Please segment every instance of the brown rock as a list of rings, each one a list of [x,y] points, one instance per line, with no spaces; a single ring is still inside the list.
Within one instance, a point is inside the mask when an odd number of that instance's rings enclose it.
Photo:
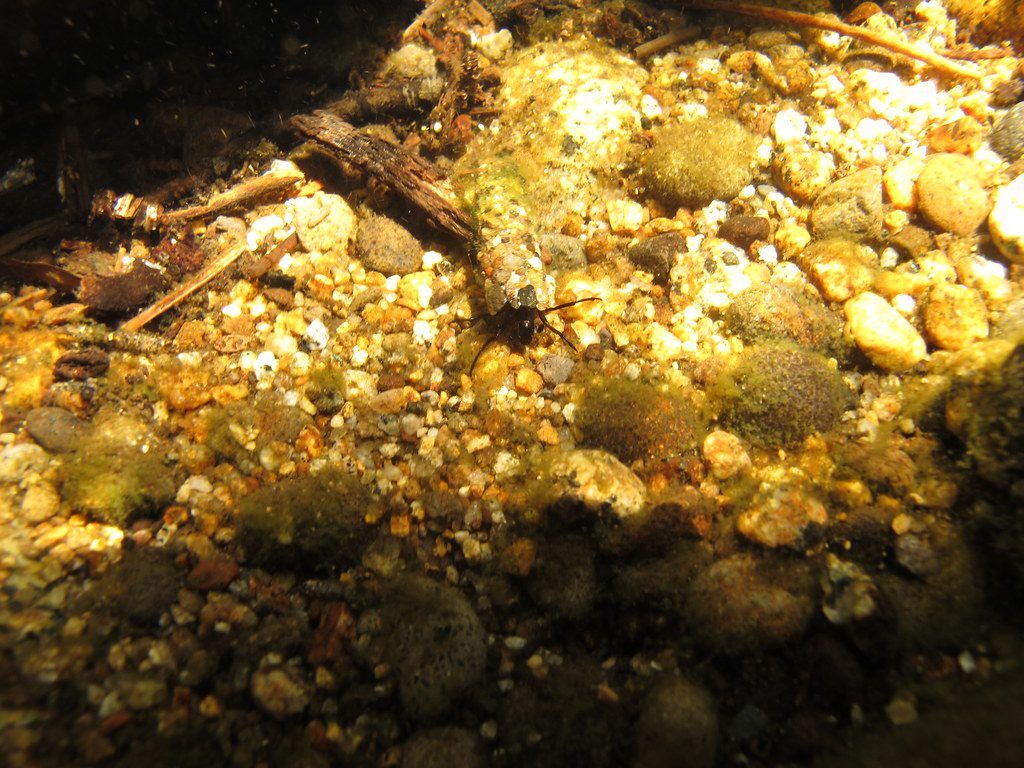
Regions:
[[[202,591],[217,590],[225,589],[238,575],[240,566],[232,559],[227,557],[214,555],[210,557],[205,557],[199,560],[187,577],[187,583],[190,588]]]

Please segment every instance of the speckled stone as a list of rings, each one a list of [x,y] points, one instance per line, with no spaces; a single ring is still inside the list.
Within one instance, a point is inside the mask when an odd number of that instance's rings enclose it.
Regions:
[[[282,720],[299,714],[308,706],[310,695],[308,683],[302,679],[298,671],[291,666],[269,666],[259,669],[253,673],[250,683],[250,691],[253,699],[259,708],[275,719]]]
[[[877,254],[869,247],[842,237],[834,237],[812,243],[806,248],[797,260],[798,264],[808,275],[825,298],[830,301],[841,302],[871,287],[878,264]]]
[[[576,503],[593,512],[599,512],[606,509],[619,518],[627,518],[640,513],[646,501],[646,487],[632,470],[612,455],[602,450],[590,449],[578,449],[560,453],[552,459],[547,471],[548,481],[545,485],[545,501],[549,505],[561,502]]]
[[[807,543],[806,536],[815,526],[822,527],[829,521],[825,506],[817,499],[798,488],[782,487],[773,489],[757,497],[752,504],[741,513],[736,522],[737,529],[743,537],[766,548],[784,547],[801,550]]]
[[[970,287],[958,284],[940,283],[929,291],[923,312],[924,327],[928,340],[941,349],[958,350],[988,336],[989,330],[986,305],[979,292]]]
[[[1010,163],[1024,157],[1024,101],[1015,105],[1002,116],[994,127],[990,139],[991,146]]]
[[[810,202],[829,185],[835,170],[835,162],[830,154],[813,150],[786,149],[776,154],[773,160],[773,175],[782,190],[797,201],[804,203]]]
[[[686,253],[686,239],[681,235],[674,232],[669,232],[649,238],[630,247],[627,253],[629,258],[638,268],[651,273],[656,283],[665,284],[669,281],[671,268],[678,253]]]
[[[844,237],[855,239],[873,239],[880,235],[882,227],[882,173],[879,168],[873,167],[856,172],[834,182],[824,189],[816,199],[811,214],[812,230],[817,238]]]
[[[579,238],[559,233],[543,233],[537,239],[542,251],[547,253],[551,260],[549,267],[553,272],[584,268],[587,263],[584,245]]]
[[[382,216],[372,215],[360,220],[356,230],[355,255],[367,269],[380,272],[386,275],[407,275],[421,268],[423,250],[420,244],[410,232],[392,219]]]
[[[968,235],[974,232],[986,218],[990,210],[989,196],[982,182],[980,170],[972,159],[959,154],[941,153],[930,156],[917,182],[918,207],[926,220],[939,229],[959,235]]]
[[[564,355],[554,354],[544,355],[537,365],[537,371],[543,377],[545,384],[552,387],[557,386],[567,381],[575,365],[575,360]]]

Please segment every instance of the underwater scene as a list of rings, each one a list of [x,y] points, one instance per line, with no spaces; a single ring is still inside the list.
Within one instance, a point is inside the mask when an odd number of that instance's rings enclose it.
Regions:
[[[437,0],[270,2],[8,0],[0,35],[0,763],[17,768],[330,768],[1014,767],[1024,764],[1024,7],[1020,0],[761,0]]]

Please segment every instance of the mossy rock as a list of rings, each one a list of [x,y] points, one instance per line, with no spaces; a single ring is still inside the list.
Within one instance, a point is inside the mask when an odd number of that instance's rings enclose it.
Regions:
[[[483,676],[486,659],[487,635],[473,607],[460,591],[421,576],[404,576],[396,580],[386,594],[381,613],[386,635],[384,656],[394,671],[402,704],[409,715],[419,722],[436,720],[450,710],[455,700],[478,684]]]
[[[94,609],[109,610],[115,615],[141,626],[154,626],[175,601],[182,581],[181,574],[174,564],[174,556],[165,550],[152,547],[127,550],[121,561],[112,566],[101,578],[88,596],[88,601]]]
[[[729,655],[754,652],[786,643],[801,636],[810,624],[815,611],[817,588],[813,574],[805,561],[755,557],[748,554],[738,554],[717,561],[693,580],[686,592],[685,607],[686,625],[704,645],[717,652]]]
[[[571,537],[565,540],[547,542],[538,547],[537,558],[527,580],[527,590],[533,600],[546,616],[573,621],[583,620],[591,613],[599,591],[595,563],[595,552],[583,537]]]
[[[305,426],[311,423],[311,418],[296,406],[286,405],[276,393],[262,392],[251,402],[241,402],[209,409],[205,412],[206,444],[218,458],[236,465],[240,470],[247,471],[253,469],[258,462],[259,452],[273,442],[292,444]]]
[[[581,433],[580,446],[605,450],[628,464],[638,460],[649,463],[675,460],[694,450],[706,432],[706,422],[702,405],[693,393],[667,385],[617,378],[597,380],[588,385],[578,406],[575,421]]]
[[[1024,477],[1024,375],[1024,344],[1018,343],[1003,362],[957,386],[954,395],[953,410],[962,414],[954,430],[963,440],[979,474],[990,482],[1008,486]]]
[[[778,283],[764,283],[756,285],[739,295],[726,311],[725,320],[729,330],[749,344],[774,341],[789,341],[844,362],[851,352],[850,343],[843,335],[843,320],[829,309],[812,289],[801,290],[790,285]]]
[[[836,424],[852,398],[839,373],[823,356],[789,343],[779,342],[755,345],[744,351],[731,369],[714,382],[708,397],[718,404],[723,425],[761,446],[794,445],[815,432],[826,432]]]
[[[139,517],[158,514],[173,501],[177,487],[175,471],[164,462],[165,450],[157,439],[147,432],[143,425],[129,417],[115,416],[108,419],[103,417],[77,445],[75,451],[69,454],[64,469],[62,496],[75,510],[107,524],[126,527]]]
[[[328,571],[358,562],[363,549],[372,539],[375,530],[363,521],[373,502],[369,493],[356,477],[336,468],[329,468],[317,474],[287,479],[274,485],[261,488],[244,497],[239,504],[238,537],[249,559],[258,566],[272,570],[282,569],[305,573]]]
[[[737,121],[719,114],[691,120],[681,125],[665,128],[656,136],[653,147],[643,161],[643,178],[649,193],[669,206],[701,207],[715,200],[731,200],[751,181],[758,140]]]

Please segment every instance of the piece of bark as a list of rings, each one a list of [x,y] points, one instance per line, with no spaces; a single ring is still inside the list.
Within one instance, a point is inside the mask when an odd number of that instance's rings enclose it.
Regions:
[[[79,298],[92,312],[107,313],[115,313],[128,311],[144,305],[150,295],[166,286],[166,278],[160,271],[141,263],[136,263],[128,272],[106,276],[92,275],[83,278]]]
[[[454,195],[437,169],[422,159],[414,156],[399,147],[367,134],[334,115],[318,110],[311,114],[292,117],[292,126],[299,133],[314,140],[330,150],[337,157],[356,166],[397,192],[412,204],[421,209],[434,225],[463,240],[469,240],[471,236],[471,223],[468,215],[457,206]]]
[[[81,281],[79,276],[54,265],[43,262],[34,261],[30,262],[0,256],[0,275],[5,277],[17,283],[40,283],[51,287],[63,293],[72,293],[79,288]]]
[[[295,191],[302,178],[301,173],[271,172],[260,176],[248,179],[213,197],[205,204],[164,213],[161,219],[161,225],[166,226],[212,217],[234,211],[250,208],[259,203],[282,199]]]
[[[121,325],[120,330],[131,333],[138,331],[154,319],[175,306],[229,268],[247,249],[245,242],[241,242],[230,247],[193,278],[142,312]]]
[[[5,257],[36,239],[50,235],[56,237],[59,233],[63,223],[59,217],[53,216],[34,221],[0,236],[0,257]]]

